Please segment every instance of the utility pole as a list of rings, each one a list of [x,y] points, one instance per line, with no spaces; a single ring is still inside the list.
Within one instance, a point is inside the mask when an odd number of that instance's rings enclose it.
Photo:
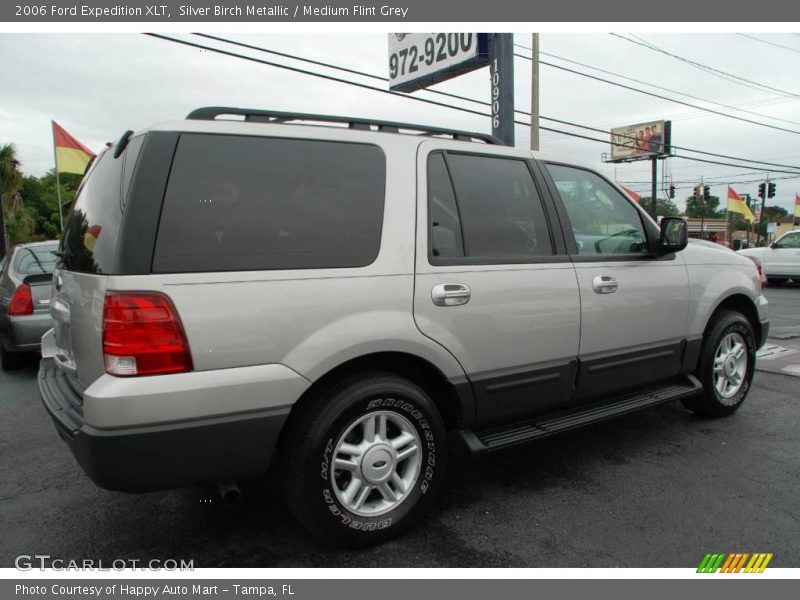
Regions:
[[[658,157],[654,154],[651,158],[652,168],[651,195],[651,212],[653,219],[657,221],[657,185],[658,181],[657,172],[658,171],[657,166]]]
[[[539,100],[539,33],[532,33],[532,41],[531,48],[532,52],[531,69],[531,117],[530,140],[530,149],[536,151],[540,150],[539,129],[539,113],[540,109]]]
[[[705,208],[705,202],[703,192],[703,187],[702,176],[701,179],[701,183],[694,186],[694,196],[696,201],[699,205],[701,217],[701,225],[700,238],[705,240],[705,214],[704,216]]]

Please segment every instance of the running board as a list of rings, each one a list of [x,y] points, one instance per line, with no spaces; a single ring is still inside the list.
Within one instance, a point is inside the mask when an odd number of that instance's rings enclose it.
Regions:
[[[459,431],[458,436],[470,453],[477,454],[486,453],[530,442],[563,432],[576,429],[609,419],[664,403],[691,397],[702,391],[702,384],[693,376],[689,375],[680,383],[670,383],[610,400],[588,404],[580,407],[543,415],[521,423],[475,432],[468,430]]]

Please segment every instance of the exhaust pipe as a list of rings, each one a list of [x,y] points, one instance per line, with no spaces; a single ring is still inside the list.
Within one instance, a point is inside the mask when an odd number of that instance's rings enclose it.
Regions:
[[[217,485],[219,493],[223,501],[229,506],[235,506],[240,501],[242,494],[240,489],[236,482],[219,482]]]

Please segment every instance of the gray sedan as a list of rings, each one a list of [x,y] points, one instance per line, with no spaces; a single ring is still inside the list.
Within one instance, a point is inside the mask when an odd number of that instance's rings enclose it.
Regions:
[[[47,241],[19,245],[11,248],[9,252],[0,262],[0,359],[5,370],[19,366],[24,354],[39,351],[40,339],[45,332],[52,327],[49,306],[52,284],[52,274],[57,261],[58,241]]]

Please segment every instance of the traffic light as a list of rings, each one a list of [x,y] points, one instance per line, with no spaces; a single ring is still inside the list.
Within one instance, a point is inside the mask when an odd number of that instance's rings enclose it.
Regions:
[[[776,184],[771,182],[768,185],[768,189],[767,196],[768,198],[772,198],[775,196],[776,192]]]
[[[707,185],[703,187],[703,196],[704,200],[708,201],[710,198],[710,186]]]
[[[694,197],[697,201],[698,200],[702,199],[703,195],[703,188],[702,184],[698,184],[694,186]]]
[[[675,197],[675,186],[671,184],[669,187],[669,197],[670,199],[674,199]]]
[[[766,184],[764,183],[760,183],[758,187],[758,196],[763,199],[767,198],[766,197]]]

